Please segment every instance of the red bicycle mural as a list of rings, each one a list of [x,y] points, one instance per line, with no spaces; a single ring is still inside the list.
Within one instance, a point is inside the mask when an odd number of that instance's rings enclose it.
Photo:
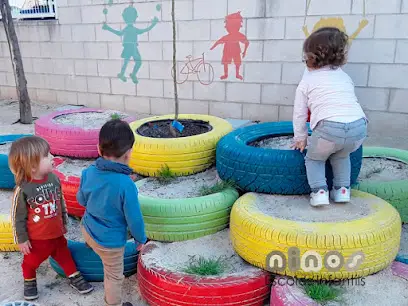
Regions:
[[[185,83],[188,79],[190,74],[194,75],[195,74],[199,82],[203,85],[209,85],[213,82],[214,78],[214,70],[211,64],[205,61],[204,53],[202,53],[202,57],[198,58],[195,58],[191,55],[186,56],[186,60],[185,64],[178,74],[182,77],[177,79],[177,84],[181,84]],[[171,71],[173,77],[173,68]]]

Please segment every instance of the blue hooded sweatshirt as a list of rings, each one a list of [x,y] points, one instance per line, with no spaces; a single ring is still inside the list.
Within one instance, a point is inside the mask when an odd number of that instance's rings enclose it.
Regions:
[[[124,246],[127,241],[127,228],[129,227],[131,234],[137,242],[143,244],[147,240],[144,227],[144,223],[138,199],[138,191],[134,183],[130,177],[132,170],[126,165],[110,161],[103,158],[98,158],[95,163],[83,171],[79,190],[77,194],[77,199],[79,203],[87,209],[82,219],[82,224],[89,235],[100,245],[107,248],[119,248]]]

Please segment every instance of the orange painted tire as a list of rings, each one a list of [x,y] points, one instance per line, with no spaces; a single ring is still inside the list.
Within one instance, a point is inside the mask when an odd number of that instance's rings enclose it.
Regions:
[[[56,169],[52,170],[57,176],[60,179],[62,191],[66,205],[68,214],[72,216],[81,217],[83,216],[85,211],[85,207],[81,206],[78,202],[76,197],[80,184],[80,177],[74,176],[67,176],[62,173]],[[56,167],[64,162],[64,158],[56,157],[53,159],[54,167]]]
[[[151,241],[145,247],[139,255],[137,273],[138,283],[142,297],[152,306],[195,306],[199,305],[216,306],[228,305],[229,306],[262,306],[269,295],[271,282],[269,273],[261,270],[256,274],[252,276],[232,276],[220,278],[214,277],[202,277],[198,278],[181,272],[173,272],[164,268],[158,267],[147,268],[143,262],[143,255],[147,253],[151,249],[155,247],[155,242]]]

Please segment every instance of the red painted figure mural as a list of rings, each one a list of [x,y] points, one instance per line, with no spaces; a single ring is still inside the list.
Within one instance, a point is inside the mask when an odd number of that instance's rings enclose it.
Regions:
[[[236,79],[244,80],[240,73],[240,67],[242,62],[241,55],[241,48],[240,43],[244,44],[245,48],[242,54],[242,58],[246,57],[247,48],[248,50],[249,42],[246,36],[240,32],[243,22],[243,18],[239,12],[226,16],[225,21],[225,27],[228,33],[228,34],[219,39],[212,47],[210,50],[212,50],[220,44],[224,44],[222,63],[224,66],[224,75],[220,77],[221,81],[228,78],[228,66],[234,61],[236,69]]]

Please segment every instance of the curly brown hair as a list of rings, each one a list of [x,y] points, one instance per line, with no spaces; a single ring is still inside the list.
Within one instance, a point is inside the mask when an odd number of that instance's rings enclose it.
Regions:
[[[348,48],[348,35],[337,28],[333,27],[324,27],[312,33],[304,42],[303,49],[306,65],[310,68],[318,69],[326,66],[330,66],[330,68],[334,69],[343,65],[346,63],[347,52]]]

